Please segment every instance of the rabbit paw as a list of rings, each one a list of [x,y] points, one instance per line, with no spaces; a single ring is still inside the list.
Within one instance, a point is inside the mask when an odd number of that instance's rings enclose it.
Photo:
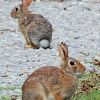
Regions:
[[[25,44],[24,47],[27,48],[31,48],[35,49],[36,47],[37,46],[29,45]]]

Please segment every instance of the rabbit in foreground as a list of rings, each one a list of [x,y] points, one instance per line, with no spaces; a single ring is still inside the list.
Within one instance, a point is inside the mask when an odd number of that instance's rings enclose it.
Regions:
[[[70,100],[72,96],[75,92],[78,86],[78,76],[79,76],[84,73],[85,69],[85,66],[84,66],[78,61],[74,59],[69,57],[68,54],[68,46],[62,43],[58,46],[59,55],[61,58],[62,59],[61,68],[60,68],[53,66],[49,66],[43,67],[37,70],[30,75],[25,82],[22,87],[22,100]]]
[[[32,2],[32,0],[22,0],[22,4],[16,7],[15,7],[11,13],[11,17],[15,19],[17,18],[18,20],[19,28],[21,32],[25,38],[26,39],[26,43],[25,47],[28,48],[37,48],[41,47],[46,48],[50,47],[50,43],[52,38],[52,26],[50,22],[45,18],[41,15],[37,14],[33,14],[29,13],[28,6],[29,8],[29,6]]]

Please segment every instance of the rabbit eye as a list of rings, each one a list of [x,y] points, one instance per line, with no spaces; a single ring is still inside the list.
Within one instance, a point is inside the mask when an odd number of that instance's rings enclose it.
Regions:
[[[16,8],[16,11],[18,11],[18,8]]]
[[[72,61],[71,60],[70,65],[75,65],[74,61]]]

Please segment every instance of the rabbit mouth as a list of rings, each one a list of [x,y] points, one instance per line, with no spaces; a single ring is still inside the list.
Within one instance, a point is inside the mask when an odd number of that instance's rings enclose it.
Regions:
[[[11,18],[16,19],[16,17],[13,17]]]
[[[12,11],[11,16],[13,19],[18,19],[18,18]]]

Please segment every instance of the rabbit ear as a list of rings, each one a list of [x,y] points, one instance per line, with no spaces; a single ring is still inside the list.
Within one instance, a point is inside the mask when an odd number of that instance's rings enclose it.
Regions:
[[[68,49],[67,45],[62,42],[61,44],[60,44],[65,53],[65,57],[68,57]]]
[[[22,4],[25,6],[29,6],[32,2],[32,0],[22,0]]]
[[[62,48],[59,44],[57,44],[59,55],[63,61],[64,57],[65,58],[63,49]]]

